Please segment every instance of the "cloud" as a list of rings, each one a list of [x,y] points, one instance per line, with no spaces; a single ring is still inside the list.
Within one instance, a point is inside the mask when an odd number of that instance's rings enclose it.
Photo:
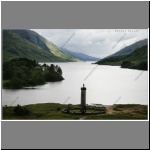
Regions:
[[[131,30],[125,29],[118,30],[112,29],[31,29],[33,30],[52,42],[59,47],[62,47],[65,43],[65,48],[72,51],[89,55],[97,57],[102,58],[114,53],[128,45],[132,44],[137,41],[147,38],[148,34],[148,30],[146,29]]]

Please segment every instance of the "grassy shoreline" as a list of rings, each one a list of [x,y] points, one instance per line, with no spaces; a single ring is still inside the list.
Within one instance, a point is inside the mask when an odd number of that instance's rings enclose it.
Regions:
[[[117,104],[109,106],[106,107],[107,111],[106,110],[106,114],[98,114],[94,115],[82,114],[75,114],[77,115],[72,114],[68,114],[62,113],[62,109],[70,107],[73,108],[74,108],[80,105],[70,105],[55,103],[41,103],[39,104],[33,104],[22,106],[24,108],[29,110],[30,112],[29,114],[21,116],[15,114],[14,111],[15,106],[7,106],[3,107],[2,112],[2,119],[7,120],[82,120],[80,119],[85,120],[147,120],[148,118],[148,107],[147,105],[133,104]]]

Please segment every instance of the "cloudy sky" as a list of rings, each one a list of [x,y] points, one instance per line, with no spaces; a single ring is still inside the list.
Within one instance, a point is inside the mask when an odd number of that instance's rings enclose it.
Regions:
[[[102,29],[30,29],[35,31],[59,47],[65,46],[63,47],[71,51],[82,53],[92,56],[100,58],[103,58],[118,51],[119,50],[137,41],[144,39],[148,37],[148,33],[147,29],[141,30],[143,29],[119,29],[108,29],[110,30]]]

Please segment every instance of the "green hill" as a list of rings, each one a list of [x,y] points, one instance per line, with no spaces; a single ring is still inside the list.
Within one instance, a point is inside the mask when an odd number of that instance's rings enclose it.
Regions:
[[[142,70],[147,70],[147,62],[148,56],[147,45],[143,46],[139,48],[138,48],[131,53],[127,55],[115,56],[103,59],[97,62],[97,64],[102,65],[116,65],[116,66],[118,65],[122,67],[123,68],[137,69]]]
[[[131,61],[147,61],[148,56],[147,45],[146,45],[142,47],[137,49],[129,55],[130,56],[126,58],[126,60]]]
[[[145,45],[147,45],[148,41],[147,39],[143,39],[145,40],[141,40],[134,43],[128,46],[127,46],[113,54],[107,57],[118,56],[125,55],[129,54],[134,51],[134,50],[139,48]]]
[[[76,61],[80,61],[62,52],[52,43],[41,36],[35,32],[30,30],[3,30],[3,61],[7,61],[12,59],[14,58],[25,57],[29,59],[36,60],[40,62],[63,62]]]

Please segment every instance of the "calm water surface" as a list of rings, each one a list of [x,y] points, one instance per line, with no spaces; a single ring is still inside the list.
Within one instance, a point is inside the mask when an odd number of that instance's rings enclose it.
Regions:
[[[95,64],[91,64],[91,62],[72,62],[70,63],[52,63],[58,65],[62,68],[64,80],[60,82],[51,83],[47,83],[41,86],[35,86],[34,89],[26,89],[14,90],[2,89],[2,105],[16,105],[18,104],[23,105],[39,103],[48,103],[52,102],[57,103],[61,103],[70,104],[68,103],[76,104],[80,104],[80,89],[84,82],[87,89],[87,104],[96,103],[102,104],[109,105],[116,103],[121,104],[135,103],[140,104],[148,104],[148,75],[147,71],[143,71],[128,69],[123,69],[118,66],[107,66],[103,65],[103,66],[99,65],[97,68]],[[46,63],[49,64],[51,63]]]

